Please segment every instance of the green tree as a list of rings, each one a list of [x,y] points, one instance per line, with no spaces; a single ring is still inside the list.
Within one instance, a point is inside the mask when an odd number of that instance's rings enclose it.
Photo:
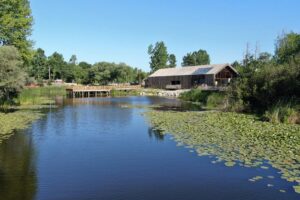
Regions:
[[[283,63],[293,61],[295,62],[296,61],[296,57],[300,57],[300,34],[294,33],[292,32],[288,34],[285,34],[277,39],[276,47],[275,52],[275,56],[278,60],[279,63]]]
[[[77,60],[77,56],[76,55],[72,55],[69,61],[69,65],[70,64],[76,65]]]
[[[176,56],[174,54],[170,54],[168,58],[169,66],[170,67],[176,67]]]
[[[66,63],[63,58],[62,54],[60,54],[56,52],[54,52],[50,57],[49,55],[47,65],[50,69],[51,79],[63,79],[64,74],[65,72],[63,71],[67,64]]]
[[[199,51],[195,51],[191,53],[189,53],[185,56],[183,57],[183,61],[182,66],[190,66],[203,65],[210,64],[210,57],[208,53],[204,50],[200,49]]]
[[[193,66],[197,65],[196,62],[196,60],[193,54],[194,53],[187,53],[187,55],[183,57],[183,61],[182,66]]]
[[[150,63],[151,71],[153,72],[157,70],[162,68],[166,68],[167,67],[168,57],[167,47],[165,46],[164,42],[157,42],[154,47],[152,44],[148,47],[148,53],[150,56]]]
[[[83,69],[89,69],[93,66],[92,65],[86,62],[80,62],[78,65]]]
[[[31,15],[31,11],[30,4],[28,0],[1,0],[0,3],[0,45],[8,45],[15,46],[18,50],[23,58],[24,64],[28,64],[31,57],[30,49],[32,44],[28,39],[28,35],[30,37],[33,19]]]
[[[47,62],[47,58],[43,49],[39,48],[34,52],[33,57],[31,60],[29,70],[28,70],[30,78],[31,77],[33,77],[38,80],[43,79],[49,78],[48,77],[48,71]]]
[[[258,59],[258,60],[263,62],[267,62],[271,61],[272,57],[273,56],[269,53],[267,52],[263,52],[259,54]]]
[[[18,51],[15,47],[9,46],[2,46],[4,47],[0,47],[0,102],[1,106],[4,103],[9,103],[9,104],[13,103],[13,99],[18,96],[19,93],[23,87],[25,83],[25,79],[26,75],[21,68],[23,63],[22,64],[22,59]]]

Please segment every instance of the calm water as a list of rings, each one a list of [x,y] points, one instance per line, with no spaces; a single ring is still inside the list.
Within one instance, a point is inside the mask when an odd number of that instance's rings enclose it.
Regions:
[[[58,200],[62,199],[71,200],[93,199],[134,200],[162,199],[179,200],[199,199],[208,200],[250,200],[254,199],[271,200],[300,199],[299,195],[294,192],[291,184],[279,178],[277,171],[272,169],[265,172],[260,168],[226,167],[222,164],[211,164],[213,158],[205,157],[200,157],[186,148],[177,146],[170,136],[162,136],[152,131],[141,114],[143,109],[125,107],[129,104],[138,105],[148,105],[166,103],[174,108],[182,105],[177,101],[154,97],[127,97],[122,98],[76,99],[75,102],[70,102],[59,108],[47,111],[45,117],[36,122],[27,130],[16,134],[0,145],[0,200]],[[255,183],[249,182],[248,179],[261,174],[276,176],[273,180],[265,179]],[[287,193],[280,193],[278,189],[285,189]],[[267,187],[271,183],[275,187]]]

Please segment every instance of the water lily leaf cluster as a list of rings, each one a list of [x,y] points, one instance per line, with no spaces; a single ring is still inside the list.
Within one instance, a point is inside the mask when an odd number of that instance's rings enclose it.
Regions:
[[[268,122],[259,121],[255,116],[235,113],[217,112],[192,112],[158,111],[152,110],[145,113],[152,127],[160,131],[164,134],[169,133],[173,135],[174,140],[181,144],[194,148],[199,155],[212,155],[217,157],[216,162],[224,162],[226,166],[233,166],[236,164],[247,167],[259,167],[262,169],[268,170],[266,163],[279,170],[282,178],[295,183],[294,190],[299,192],[300,182],[300,125],[276,124],[272,124]]]

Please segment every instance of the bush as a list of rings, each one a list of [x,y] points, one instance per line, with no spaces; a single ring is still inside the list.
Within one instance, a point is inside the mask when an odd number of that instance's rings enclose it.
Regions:
[[[198,89],[193,89],[187,92],[181,93],[179,98],[186,101],[198,102],[201,103],[206,104],[208,97],[212,92],[210,91],[205,91]]]
[[[209,108],[225,108],[226,106],[226,99],[224,93],[219,92],[217,93],[213,93],[209,95],[207,99],[206,106]]]
[[[203,105],[208,107],[209,108],[223,108],[227,107],[227,102],[226,95],[224,92],[214,91],[205,91],[198,89],[193,89],[187,92],[181,93],[179,98],[186,101],[197,102],[201,103]]]

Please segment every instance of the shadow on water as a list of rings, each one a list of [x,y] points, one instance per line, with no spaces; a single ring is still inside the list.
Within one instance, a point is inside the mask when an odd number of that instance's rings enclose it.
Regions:
[[[165,136],[164,135],[162,131],[160,130],[149,127],[148,130],[149,139],[150,137],[151,139],[154,138],[158,141],[163,141]]]
[[[34,199],[36,193],[37,187],[37,181],[35,165],[35,151],[32,138],[22,132],[13,135],[9,140],[5,140],[0,146],[0,195],[1,199],[6,200],[15,199],[26,200],[30,200]]]

